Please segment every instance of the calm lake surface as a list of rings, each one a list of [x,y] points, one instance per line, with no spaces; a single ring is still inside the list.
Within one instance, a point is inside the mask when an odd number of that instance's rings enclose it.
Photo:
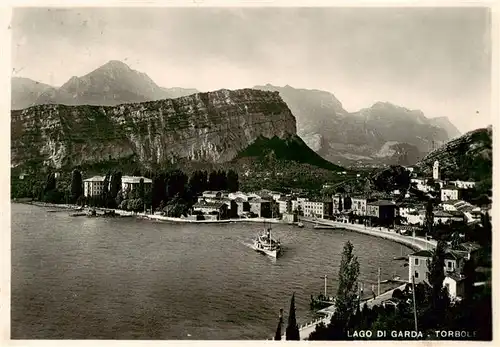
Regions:
[[[323,292],[324,282],[321,276],[328,274],[329,295],[334,293],[343,244],[348,240],[352,242],[361,266],[360,280],[365,281],[365,292],[376,282],[378,266],[382,268],[382,280],[397,274],[406,279],[407,270],[401,261],[394,261],[392,257],[410,253],[409,249],[393,242],[349,231],[303,229],[282,225],[273,225],[274,235],[284,243],[284,255],[276,261],[257,253],[246,245],[264,226],[256,223],[238,223],[214,225],[180,225],[127,218],[107,219],[102,218],[70,217],[68,212],[49,213],[47,208],[12,203],[11,337],[16,339],[265,339],[273,337],[280,308],[284,309],[286,321],[291,295],[295,291],[298,323],[302,324],[316,317],[309,309],[310,295]]]

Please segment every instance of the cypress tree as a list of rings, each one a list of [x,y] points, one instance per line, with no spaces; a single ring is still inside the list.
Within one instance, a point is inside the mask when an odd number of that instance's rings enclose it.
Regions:
[[[286,330],[286,340],[300,340],[300,336],[298,326],[296,320],[295,303],[294,294],[296,293],[293,293],[291,300],[290,308],[289,312],[288,323]]]
[[[280,309],[279,320],[274,340],[281,340],[282,335],[281,328],[282,330],[283,318],[283,309]]]
[[[44,193],[46,193],[55,189],[56,187],[56,181],[55,174],[51,172],[51,173],[48,174],[46,181],[45,190],[44,188]]]
[[[358,298],[358,289],[359,263],[356,256],[353,253],[353,246],[351,242],[347,241],[344,246],[342,255],[341,264],[339,270],[339,284],[335,301],[336,309],[331,322],[337,332],[343,335],[352,315],[354,315],[359,305]]]
[[[427,203],[426,208],[424,224],[424,228],[426,233],[426,235],[433,236],[434,234],[434,215],[433,211],[434,207],[431,199]]]
[[[144,183],[144,179],[142,177],[139,182],[138,191],[138,195],[140,200],[144,201],[145,191]]]
[[[83,184],[82,177],[80,171],[79,171],[75,169],[72,173],[71,188],[71,200],[72,202],[76,202],[83,194]]]
[[[443,282],[445,278],[444,266],[445,250],[445,241],[438,241],[436,248],[433,255],[429,269],[428,278],[431,289],[432,320],[435,322],[430,322],[432,327],[440,323],[445,312],[446,306],[445,304],[447,296],[443,287]]]

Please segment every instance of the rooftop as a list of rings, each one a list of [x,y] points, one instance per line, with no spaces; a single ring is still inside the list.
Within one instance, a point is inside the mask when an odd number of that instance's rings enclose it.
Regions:
[[[211,208],[220,209],[226,203],[216,202],[198,202],[192,207],[195,208]]]
[[[465,242],[459,245],[459,249],[463,249],[463,250],[468,252],[478,250],[482,247],[478,244],[473,242]]]
[[[466,277],[455,272],[451,272],[453,273],[449,273],[445,276],[457,282],[459,281],[463,281],[465,278]]]
[[[82,180],[85,182],[102,182],[106,179],[105,178],[104,176],[93,176],[93,177],[85,179],[86,180]]]
[[[452,217],[452,214],[448,213],[444,211],[435,211],[434,213],[434,217],[444,218],[448,217],[446,218]]]
[[[379,200],[377,201],[367,203],[370,205],[379,206],[395,206],[396,204],[394,202],[386,200]]]
[[[410,255],[410,256],[427,257],[431,257],[433,256],[433,252],[428,250],[421,250],[411,254]]]
[[[144,181],[144,183],[152,183],[152,180],[148,178],[139,176],[122,176],[121,181],[122,179],[122,183],[139,184],[141,179],[145,180]]]

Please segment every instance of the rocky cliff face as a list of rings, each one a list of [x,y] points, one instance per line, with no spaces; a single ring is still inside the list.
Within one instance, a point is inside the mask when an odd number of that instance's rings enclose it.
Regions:
[[[11,113],[11,161],[13,166],[42,164],[58,168],[136,156],[143,165],[150,166],[181,160],[221,163],[230,160],[260,137],[285,139],[296,134],[295,118],[278,93],[246,89],[233,91],[227,90],[196,94],[179,98],[114,106],[89,106],[39,105]]]

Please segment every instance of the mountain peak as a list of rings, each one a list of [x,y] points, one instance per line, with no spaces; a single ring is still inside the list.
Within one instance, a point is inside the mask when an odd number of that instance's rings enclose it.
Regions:
[[[123,62],[119,60],[110,60],[105,64],[100,67],[102,68],[106,67],[107,68],[118,69],[122,69],[131,70],[131,69],[128,65]]]

